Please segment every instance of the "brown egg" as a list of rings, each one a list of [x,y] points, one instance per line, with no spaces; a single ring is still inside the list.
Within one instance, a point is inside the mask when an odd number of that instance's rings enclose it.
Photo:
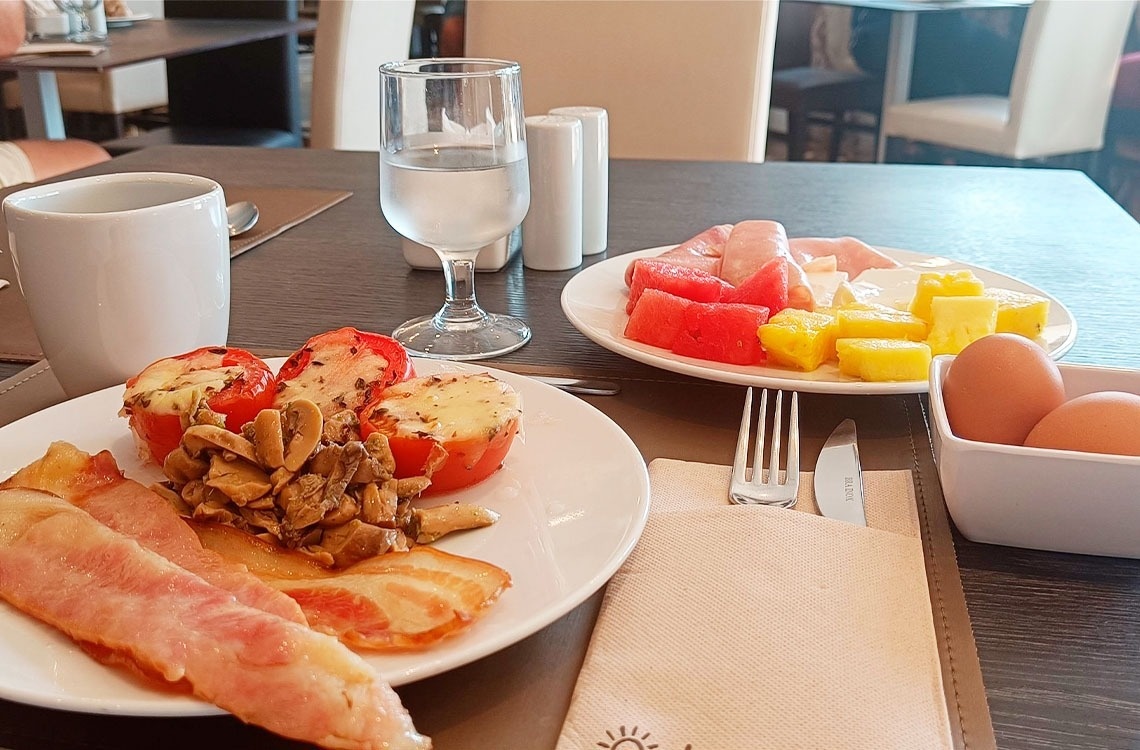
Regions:
[[[943,383],[943,399],[952,433],[964,439],[1021,446],[1038,421],[1065,401],[1064,385],[1058,368],[1041,347],[1031,340],[1016,334],[993,334],[974,341],[962,350],[950,364]]]
[[[1071,399],[1047,414],[1030,432],[1025,442],[1025,446],[1110,454],[1140,456],[1140,395],[1115,391],[1093,393]]]

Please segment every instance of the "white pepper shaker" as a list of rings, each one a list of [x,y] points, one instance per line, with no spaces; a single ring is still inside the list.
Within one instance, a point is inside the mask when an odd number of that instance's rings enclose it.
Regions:
[[[99,0],[89,9],[81,12],[85,14],[87,19],[91,41],[99,41],[107,39],[108,31],[104,4],[103,0]]]
[[[551,109],[549,114],[576,117],[582,124],[583,176],[583,255],[591,255],[605,252],[608,244],[608,113],[604,108],[587,106],[568,106]]]
[[[583,165],[582,126],[578,118],[553,115],[538,115],[525,118],[531,196],[529,209],[522,223],[522,258],[525,266],[534,270],[555,271],[572,269],[582,264],[583,244]]]

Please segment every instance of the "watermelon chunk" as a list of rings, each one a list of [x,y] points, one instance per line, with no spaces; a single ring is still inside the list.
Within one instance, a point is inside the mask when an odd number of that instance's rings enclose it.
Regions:
[[[635,261],[626,313],[632,313],[642,293],[647,289],[658,289],[697,302],[718,302],[724,293],[731,290],[732,286],[723,280],[705,271],[695,268],[672,264],[666,261],[646,259]]]
[[[646,289],[639,299],[625,327],[624,335],[632,340],[670,350],[681,328],[685,309],[695,303],[684,298],[656,289]]]
[[[768,261],[737,286],[722,297],[723,302],[750,304],[767,307],[771,316],[788,306],[788,263],[786,258],[778,256]]]
[[[683,312],[681,328],[675,339],[672,349],[674,353],[695,358],[739,365],[757,365],[766,361],[766,354],[761,345],[758,334],[759,326],[767,322],[769,313],[768,308],[752,305],[722,302],[718,303],[691,303]]]

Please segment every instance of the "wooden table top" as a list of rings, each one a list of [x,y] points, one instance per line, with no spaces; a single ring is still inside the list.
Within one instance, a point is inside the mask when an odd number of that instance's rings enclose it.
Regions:
[[[619,161],[611,163],[610,251],[603,257],[680,241],[713,224],[752,218],[778,218],[792,235],[854,235],[873,244],[945,255],[1016,276],[1055,295],[1072,311],[1081,332],[1066,361],[1140,367],[1140,314],[1137,310],[1140,226],[1081,173],[1057,170],[787,163],[743,164]],[[1140,561],[1055,554],[977,544],[954,538],[999,748],[1135,748],[1140,735]],[[231,344],[289,350],[315,333],[346,324],[382,331],[439,306],[443,289],[440,273],[410,270],[401,259],[399,238],[385,223],[378,207],[376,153],[166,147],[137,152],[88,171],[161,170],[197,172],[227,184],[350,189],[353,197],[233,261]],[[663,453],[654,433],[664,419],[691,432],[690,459],[729,463],[741,396],[739,387],[702,383],[626,360],[589,342],[568,324],[558,305],[558,293],[574,272],[533,272],[516,260],[501,272],[478,275],[478,296],[485,307],[521,315],[531,323],[536,337],[527,347],[487,364],[520,371],[612,374],[624,384],[622,400],[588,399],[628,430],[648,461]],[[596,596],[551,627],[493,657],[399,691],[425,729],[436,734],[438,747],[506,747],[528,735],[473,732],[472,724],[501,728],[533,720],[520,714],[539,695],[550,704],[529,726],[542,748],[557,732],[569,693],[557,680],[573,673],[582,651],[599,600]],[[817,395],[805,398],[804,413],[829,416],[810,428],[805,454],[818,452],[824,425],[837,410],[870,422],[876,412],[899,409],[899,397],[845,397]],[[872,468],[896,468],[886,447],[909,436],[871,433]],[[670,409],[638,399],[637,386],[651,381],[673,383]],[[213,723],[201,721],[184,745],[200,747],[210,739]],[[459,719],[437,698],[441,690],[454,691],[464,705]],[[103,746],[74,729],[58,747]],[[686,389],[699,387],[710,408],[700,411],[685,402]],[[560,655],[548,674],[517,665]],[[0,731],[0,739],[15,748],[44,746],[17,742]]]
[[[783,222],[790,236],[855,236],[871,244],[945,256],[1011,275],[1050,293],[1064,304],[1078,322],[1078,337],[1064,361],[1140,368],[1140,316],[1134,304],[1140,282],[1133,279],[1140,256],[1140,225],[1081,173],[1073,171],[900,165],[771,163],[750,164],[615,160],[611,165],[611,199],[608,253],[587,258],[584,267],[625,252],[678,242],[713,224],[770,216]],[[442,274],[409,268],[402,258],[399,236],[387,225],[379,209],[377,156],[372,153],[281,149],[264,151],[211,147],[163,147],[132,153],[76,175],[122,170],[193,171],[228,185],[351,189],[352,197],[233,261],[231,342],[245,347],[293,348],[312,335],[349,322],[363,329],[389,331],[409,317],[434,312],[442,301]],[[553,363],[572,363],[574,370],[660,377],[663,373],[602,349],[575,331],[557,304],[561,289],[576,272],[528,271],[517,257],[502,272],[477,274],[477,294],[485,309],[523,315],[535,329],[533,342],[496,362],[545,370]]]
[[[294,21],[249,19],[154,19],[137,22],[132,27],[110,30],[105,51],[95,55],[22,56],[0,60],[0,71],[59,70],[89,70],[100,71],[157,59],[168,59],[287,35],[314,31],[316,23],[311,18]]]

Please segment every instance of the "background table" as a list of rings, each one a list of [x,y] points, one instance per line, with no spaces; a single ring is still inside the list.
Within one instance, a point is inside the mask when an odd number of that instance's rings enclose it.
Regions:
[[[58,139],[66,137],[55,72],[63,70],[100,71],[158,59],[167,59],[314,30],[316,23],[310,19],[291,21],[237,19],[221,20],[159,19],[139,22],[127,29],[116,29],[105,43],[107,50],[95,55],[20,56],[0,60],[0,70],[17,72],[20,84],[26,128],[29,137]]]
[[[792,235],[854,235],[875,244],[943,254],[1017,276],[1058,296],[1077,318],[1081,333],[1066,360],[1139,367],[1140,226],[1079,172],[1048,170],[789,163],[725,164],[617,161],[612,164],[609,256],[679,241],[712,224],[761,217],[781,219]],[[1045,553],[974,544],[957,538],[958,557],[999,746],[1006,749],[1136,748],[1140,733],[1140,562]],[[443,292],[440,273],[410,270],[401,259],[399,237],[385,224],[378,209],[376,154],[182,147],[139,151],[87,172],[155,169],[195,171],[234,185],[301,186],[352,189],[353,197],[233,261],[233,344],[280,350],[297,346],[314,333],[345,324],[382,331],[438,306]],[[536,339],[521,350],[486,364],[518,371],[606,374],[622,382],[622,396],[587,398],[626,429],[648,460],[661,456],[729,463],[743,389],[685,378],[626,360],[594,346],[571,327],[557,306],[560,290],[574,272],[541,273],[524,269],[516,258],[503,272],[478,275],[479,297],[487,308],[520,314],[533,324]],[[447,748],[551,747],[563,717],[600,599],[598,595],[543,631],[485,660],[400,690],[418,723]],[[224,719],[174,720],[77,717],[0,702],[0,743],[16,748],[145,747],[161,739],[163,747],[226,746],[241,738],[260,747],[293,746]],[[806,396],[802,404],[807,438],[803,455],[814,458],[828,430],[844,415],[857,418],[867,468],[912,468],[937,493],[920,398]],[[52,726],[52,734],[18,736],[4,729],[15,721]]]

